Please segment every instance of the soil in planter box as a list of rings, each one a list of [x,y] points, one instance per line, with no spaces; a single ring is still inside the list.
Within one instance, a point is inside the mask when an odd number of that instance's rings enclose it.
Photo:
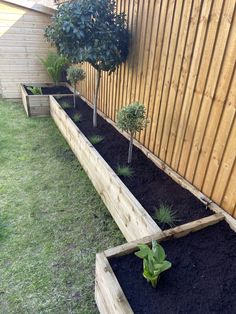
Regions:
[[[236,313],[236,234],[229,227],[224,221],[215,225],[182,238],[170,240],[161,243],[165,250],[167,255],[167,260],[172,261],[172,268],[162,274],[155,290],[142,276],[142,260],[135,256],[133,253],[128,255],[111,259],[110,262],[114,272],[135,314],[206,314],[211,313],[218,314],[231,314]]]
[[[67,94],[73,94],[69,88],[65,86],[51,86],[49,87],[41,87],[42,93],[44,95],[50,95]],[[29,95],[33,95],[33,94],[29,89],[28,91],[27,86],[24,86],[28,94]]]
[[[132,178],[127,178],[119,177],[153,218],[155,214],[155,207],[159,207],[162,202],[172,207],[176,214],[178,220],[175,225],[180,225],[212,214],[211,210],[207,210],[203,204],[194,196],[188,191],[180,186],[161,170],[149,159],[145,155],[140,149],[134,147],[133,155],[132,168],[134,172]],[[93,129],[92,122],[92,117],[93,111],[85,102],[78,97],[77,100],[77,110],[73,110],[73,98],[68,96],[58,100],[60,104],[70,103],[72,108],[66,109],[67,114],[73,119],[73,115],[78,111],[82,116],[81,121],[76,123],[80,129],[88,138],[92,135],[97,134],[105,137],[102,142],[95,146],[97,150],[115,172],[118,165],[126,165],[127,161],[128,145],[128,140],[122,135],[111,125],[98,115],[98,127]],[[162,229],[166,229],[170,226],[158,224]]]

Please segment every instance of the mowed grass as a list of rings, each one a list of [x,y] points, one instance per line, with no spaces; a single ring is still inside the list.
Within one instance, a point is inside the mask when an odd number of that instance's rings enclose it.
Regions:
[[[95,253],[125,241],[121,234],[82,168],[56,127],[51,118],[27,118],[21,105],[8,102],[0,101],[0,313],[79,313],[83,314],[98,313],[94,300],[94,279]]]

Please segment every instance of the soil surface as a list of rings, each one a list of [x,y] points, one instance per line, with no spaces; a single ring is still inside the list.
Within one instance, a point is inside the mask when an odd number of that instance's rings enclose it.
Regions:
[[[64,86],[53,86],[51,87],[41,87],[42,93],[44,95],[50,95],[67,94],[73,94],[69,88]],[[27,86],[24,86],[28,94],[29,95],[33,95],[33,94],[29,89],[28,91]],[[30,85],[29,86],[30,88]]]
[[[172,268],[162,274],[155,290],[142,275],[142,260],[135,256],[133,253],[128,255],[111,259],[110,262],[114,272],[135,314],[206,314],[211,313],[218,314],[231,314],[236,313],[236,233],[229,228],[226,222],[223,221],[215,225],[182,238],[170,240],[161,243],[167,253],[167,258],[172,264]]]
[[[161,170],[149,159],[145,155],[140,149],[134,147],[133,152],[132,168],[135,174],[130,178],[120,177],[125,184],[152,217],[154,218],[155,214],[155,208],[158,208],[162,202],[170,206],[175,213],[178,220],[174,225],[179,225],[211,215],[213,212],[208,209],[191,193],[180,186]],[[104,140],[95,146],[97,150],[115,172],[118,165],[127,165],[128,140],[122,135],[111,125],[98,115],[98,127],[93,129],[92,122],[92,109],[82,100],[78,96],[77,101],[77,110],[73,109],[73,98],[68,96],[58,99],[60,104],[71,104],[71,108],[65,110],[69,116],[73,119],[73,115],[78,111],[82,116],[81,122],[76,123],[80,129],[88,138],[92,135],[96,134],[104,136]],[[162,229],[166,229],[170,226],[158,224]]]

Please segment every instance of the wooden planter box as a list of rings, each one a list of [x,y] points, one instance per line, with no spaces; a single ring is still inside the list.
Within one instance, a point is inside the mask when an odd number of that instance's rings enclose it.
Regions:
[[[48,116],[50,115],[49,96],[50,95],[29,95],[24,85],[27,85],[41,87],[53,87],[54,85],[55,84],[47,83],[34,83],[30,84],[20,84],[20,88],[21,92],[23,105],[26,113],[28,117],[35,116]],[[71,94],[72,94],[73,94],[71,86],[67,83],[60,83],[59,86],[63,86],[68,88],[71,90]],[[70,95],[70,94],[64,94],[58,95],[58,94],[55,96],[66,96]]]
[[[100,195],[111,214],[127,241],[130,241],[153,234],[154,233],[161,232],[161,230],[151,217],[129,190],[89,141],[83,134],[58,103],[54,97],[50,95],[50,108],[51,116],[84,169],[88,175],[97,191]]]
[[[221,213],[197,220],[175,228],[164,231],[161,233],[157,233],[151,236],[147,237],[113,248],[107,250],[96,255],[95,292],[95,297],[97,306],[101,314],[134,314],[134,313],[118,281],[109,262],[110,258],[127,255],[137,250],[137,244],[142,243],[151,244],[151,240],[156,240],[159,242],[169,239],[173,237],[178,238],[185,236],[190,233],[206,228],[207,226],[214,225],[225,218]]]

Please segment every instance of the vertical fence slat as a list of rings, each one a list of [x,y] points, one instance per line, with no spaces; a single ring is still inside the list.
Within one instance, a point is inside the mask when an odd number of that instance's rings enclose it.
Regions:
[[[230,213],[236,215],[235,184],[236,126],[235,112],[236,92],[235,94],[236,76],[235,72],[236,50],[235,0],[172,0],[168,1],[118,0],[117,4],[118,12],[123,11],[127,13],[128,27],[131,35],[129,56],[126,62],[122,64],[118,71],[109,76],[103,73],[99,98],[99,108],[114,121],[117,111],[124,105],[136,100],[145,104],[150,122],[147,127],[137,138],[139,142],[209,197],[215,202]],[[88,76],[78,87],[82,94],[92,102],[95,85],[95,71],[89,64],[83,64]]]

